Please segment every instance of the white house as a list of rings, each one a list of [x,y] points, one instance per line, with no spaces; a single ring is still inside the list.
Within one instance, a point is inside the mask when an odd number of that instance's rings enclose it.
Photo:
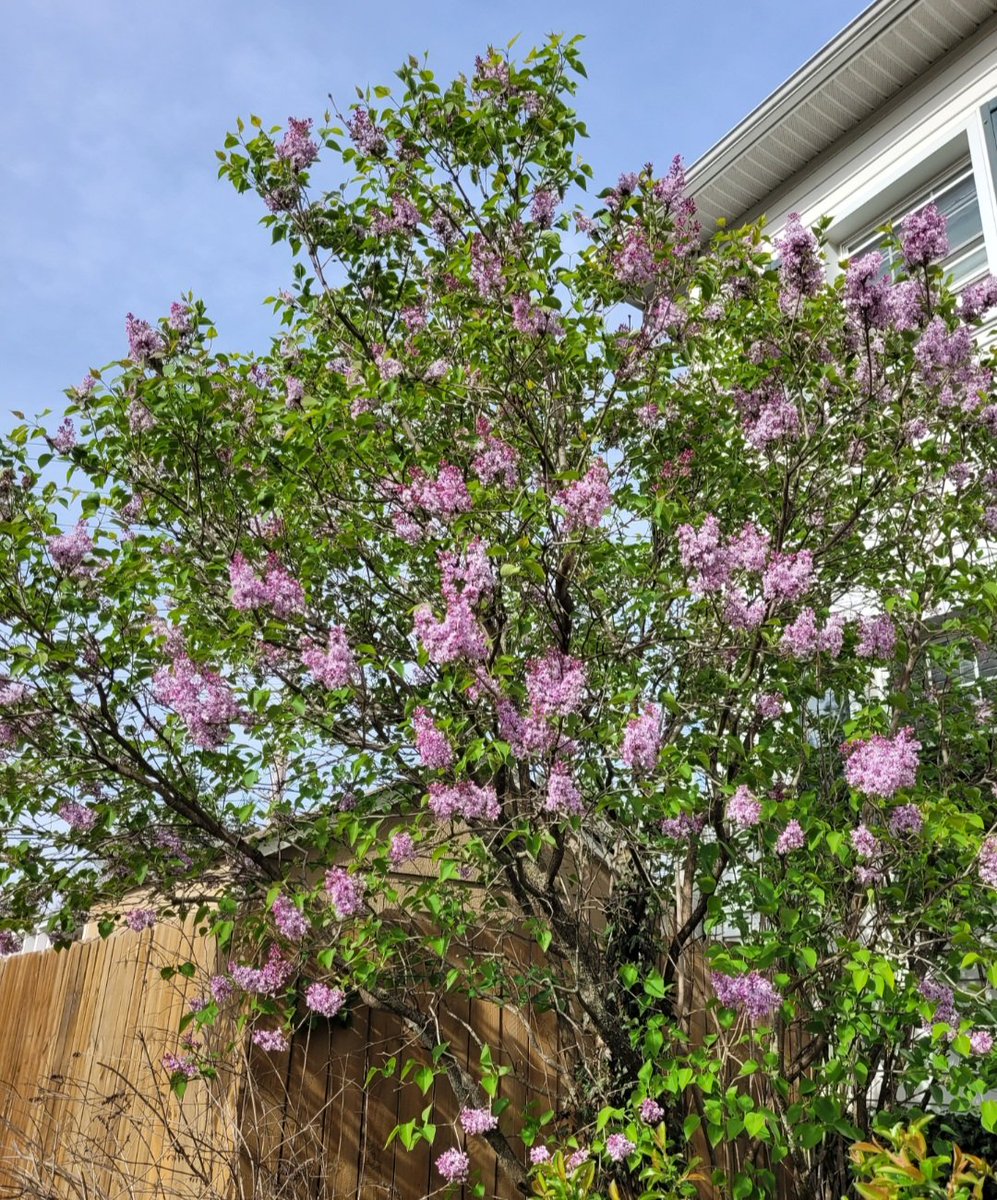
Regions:
[[[798,212],[805,225],[830,216],[828,259],[831,273],[841,260],[875,247],[882,237],[877,230],[932,200],[947,217],[951,251],[944,263],[959,288],[997,269],[997,0],[876,0],[687,170],[688,181],[706,236],[723,220],[732,227],[766,216],[769,233],[777,235],[790,212]],[[962,682],[997,676],[997,650],[990,648],[958,668]],[[988,343],[997,337],[997,320],[991,318],[982,334]]]
[[[932,200],[947,216],[952,252],[946,263],[958,286],[997,269],[997,0],[877,0],[694,164],[687,174],[707,234],[721,218],[734,226],[766,215],[771,233],[778,232],[790,212],[799,212],[805,225],[829,215],[830,259],[844,258],[875,246],[878,227]]]

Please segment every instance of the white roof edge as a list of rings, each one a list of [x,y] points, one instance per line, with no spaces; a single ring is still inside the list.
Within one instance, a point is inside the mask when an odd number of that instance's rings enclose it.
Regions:
[[[874,0],[871,4],[772,93],[688,168],[686,173],[690,188],[702,187],[778,123],[786,113],[815,90],[831,75],[876,38],[898,18],[923,0]]]

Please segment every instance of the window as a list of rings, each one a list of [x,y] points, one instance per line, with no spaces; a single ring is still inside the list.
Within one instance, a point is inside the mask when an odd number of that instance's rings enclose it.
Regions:
[[[965,160],[926,188],[911,196],[893,210],[881,216],[872,227],[867,227],[842,247],[843,257],[854,258],[878,249],[884,256],[884,273],[898,270],[898,252],[884,245],[885,236],[881,231],[882,226],[890,222],[896,230],[904,217],[932,201],[946,217],[950,251],[942,265],[953,278],[955,288],[959,289],[986,273],[988,266],[981,217],[974,176],[969,161]]]

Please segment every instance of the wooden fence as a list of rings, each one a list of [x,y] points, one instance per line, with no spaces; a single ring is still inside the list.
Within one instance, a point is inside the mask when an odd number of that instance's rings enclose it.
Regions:
[[[181,1102],[170,1091],[161,1056],[178,1050],[178,1024],[191,996],[202,993],[205,975],[216,967],[212,945],[166,924],[140,934],[123,931],[108,939],[79,942],[61,953],[49,950],[12,957],[0,967],[0,1131],[0,1198],[73,1196],[83,1200],[206,1200],[421,1200],[441,1186],[430,1161],[456,1141],[454,1099],[444,1079],[423,1095],[411,1079],[400,1087],[397,1073],[408,1058],[426,1059],[391,1017],[359,1007],[345,1024],[325,1021],[303,1028],[285,1054],[266,1054],[256,1048],[213,1083],[193,1082]],[[557,1028],[549,1014],[533,1014],[531,1032],[516,1014],[479,1001],[449,999],[441,1009],[442,1033],[468,1062],[477,1063],[476,1038],[486,1039],[511,1072],[501,1082],[512,1111],[550,1095],[558,1053]],[[385,1146],[393,1126],[415,1117],[429,1105],[438,1128],[437,1142],[408,1151],[398,1142]],[[510,1200],[517,1194],[499,1172],[494,1155],[482,1139],[470,1139],[468,1149],[489,1196]],[[197,978],[163,979],[161,970],[189,960],[197,966]],[[364,1084],[369,1073],[395,1059],[397,1074]]]
[[[193,1082],[181,1102],[170,1092],[162,1054],[179,1051],[178,1025],[192,995],[203,993],[205,977],[218,967],[213,944],[165,923],[143,933],[120,932],[105,941],[83,941],[60,953],[51,950],[15,956],[0,967],[0,1200],[52,1200],[64,1196],[87,1200],[388,1200],[423,1200],[441,1187],[431,1161],[457,1141],[455,1100],[445,1080],[437,1080],[424,1096],[411,1078],[402,1086],[398,1077],[406,1059],[426,1060],[399,1023],[382,1012],[355,1007],[346,1023],[317,1021],[303,1027],[286,1053],[230,1052],[217,1080]],[[509,1100],[509,1121],[530,1102],[554,1109],[572,1051],[551,1013],[519,1013],[480,1001],[448,996],[436,1007],[442,1036],[474,1070],[479,1040],[490,1045],[499,1064],[512,1068],[501,1082],[500,1098]],[[474,1176],[485,1183],[487,1197],[508,1200],[518,1196],[482,1138],[467,1140]],[[690,947],[691,1039],[696,1044],[712,1030],[704,1005],[708,987],[702,954]],[[433,1147],[423,1142],[410,1151],[387,1138],[395,1126],[417,1117],[428,1107],[439,1132]],[[692,1145],[708,1167],[734,1168],[734,1158],[765,1148],[729,1144],[718,1162],[701,1132]],[[189,960],[197,977],[164,979],[161,971]],[[728,1083],[734,1083],[740,1061],[732,1053]],[[394,1059],[394,1075],[376,1074]],[[526,1149],[516,1140],[512,1146],[524,1161]],[[735,1084],[750,1091],[753,1078]]]

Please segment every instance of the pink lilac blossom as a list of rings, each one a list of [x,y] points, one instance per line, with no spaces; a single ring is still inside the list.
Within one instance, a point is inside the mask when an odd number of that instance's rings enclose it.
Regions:
[[[165,349],[165,340],[148,322],[137,318],[130,311],[126,316],[126,335],[128,340],[130,356],[136,364],[141,365],[162,354]]]
[[[464,601],[473,605],[495,587],[495,578],[486,544],[479,538],[474,538],[461,557],[449,551],[441,551],[438,556],[441,573],[441,592],[449,604]]]
[[[412,508],[420,509],[426,513],[445,519],[451,519],[460,513],[471,511],[472,501],[460,470],[443,460],[440,466],[436,480],[432,479],[419,469],[412,470],[412,484],[398,489],[397,497],[402,506],[411,512]]]
[[[449,1183],[463,1182],[467,1179],[470,1167],[469,1155],[455,1148],[451,1148],[439,1156],[436,1161],[436,1168],[440,1175]]]
[[[892,738],[877,734],[867,740],[854,740],[845,743],[840,749],[845,759],[845,776],[849,786],[866,795],[887,799],[903,788],[912,787],[915,783],[920,745],[913,736],[913,728],[905,727]]]
[[[657,267],[654,255],[643,232],[632,225],[624,235],[621,247],[612,257],[612,269],[617,282],[627,288],[641,288],[653,282],[657,274]]]
[[[959,309],[962,319],[969,321],[979,318],[983,313],[997,305],[997,279],[993,275],[989,275],[983,279],[963,289],[959,298]]]
[[[233,607],[241,611],[253,609],[263,606],[270,607],[277,616],[285,618],[305,610],[305,597],[301,584],[289,574],[274,555],[269,556],[265,574],[262,579],[256,575],[241,553],[235,553],[229,568]]]
[[[17,705],[28,696],[28,689],[25,685],[11,682],[0,685],[0,707],[7,707]]]
[[[6,957],[18,953],[22,947],[22,939],[17,934],[10,930],[6,929],[0,929],[0,957]]]
[[[289,897],[279,894],[274,901],[272,908],[272,913],[275,924],[282,935],[292,941],[298,942],[307,934],[311,927],[311,923],[307,916],[299,909]]]
[[[532,660],[528,665],[526,673],[526,686],[534,714],[545,716],[566,716],[576,711],[582,704],[587,682],[585,665],[579,660],[565,654],[556,648],[550,648],[542,658]]]
[[[235,994],[235,988],[232,981],[225,975],[214,975],[209,982],[209,989],[216,1004],[222,1006],[230,1000]]]
[[[781,286],[780,305],[785,312],[790,313],[796,308],[801,298],[816,295],[824,281],[824,269],[817,240],[812,231],[803,226],[798,213],[790,213],[782,233],[775,241],[775,246],[780,259],[779,269]]]
[[[758,628],[765,619],[766,605],[764,601],[760,599],[748,603],[742,589],[736,587],[726,596],[724,608],[724,620],[733,630],[753,630]]]
[[[914,268],[926,266],[933,261],[945,257],[949,250],[946,218],[932,202],[907,215],[901,223],[901,242],[903,255],[908,266]]]
[[[446,769],[452,766],[454,761],[454,752],[446,737],[433,721],[425,707],[418,707],[413,714],[412,722],[415,735],[416,748],[423,765],[433,769]]]
[[[483,299],[495,298],[501,291],[502,277],[502,262],[500,257],[490,246],[482,235],[476,234],[472,236],[471,253],[471,273],[474,284]]]
[[[313,123],[311,119],[299,119],[289,116],[287,129],[281,141],[276,148],[277,157],[289,163],[293,171],[300,172],[312,164],[318,156],[318,147],[309,135]]]
[[[677,817],[661,819],[660,827],[663,835],[675,840],[688,842],[703,830],[706,820],[705,815],[700,814],[695,815],[682,812]]]
[[[387,149],[387,141],[383,130],[374,123],[371,112],[366,109],[358,107],[354,111],[352,116],[346,122],[350,138],[361,152],[372,157],[380,157],[384,155]]]
[[[434,663],[442,665],[461,659],[476,661],[484,660],[488,654],[488,642],[484,631],[475,617],[468,600],[462,597],[448,604],[443,621],[438,621],[428,605],[419,606],[414,615],[414,626],[417,637]]]
[[[884,614],[873,618],[859,618],[859,642],[856,648],[856,653],[859,657],[886,660],[893,658],[896,642],[896,629],[891,619]]]
[[[977,863],[978,875],[982,882],[989,887],[997,888],[997,835],[991,834],[986,837],[982,843],[978,856]]]
[[[478,445],[478,452],[472,462],[472,468],[480,482],[486,485],[500,481],[508,488],[514,488],[518,481],[518,452],[511,446],[492,434],[490,425],[485,418],[481,417],[477,420],[476,431],[481,440]]]
[[[584,810],[581,794],[571,775],[569,767],[561,759],[554,764],[549,776],[546,801],[544,807],[546,811],[565,816],[580,815]]]
[[[900,806],[893,810],[890,815],[889,827],[892,834],[897,838],[906,834],[916,835],[921,832],[924,822],[923,814],[917,805],[912,803]]]
[[[621,754],[624,764],[637,771],[653,771],[657,763],[661,745],[661,708],[654,704],[647,704],[641,715],[634,718],[626,726]]]
[[[927,295],[923,279],[908,279],[900,282],[893,286],[889,294],[890,313],[893,325],[899,331],[908,331],[917,329],[923,324],[928,308]]]
[[[156,420],[152,413],[146,405],[136,397],[132,399],[129,409],[128,418],[130,431],[136,435],[152,430],[156,425]]]
[[[527,758],[546,753],[552,749],[557,735],[541,713],[524,718],[520,715],[513,704],[505,699],[499,699],[495,705],[499,719],[499,735],[504,741],[508,742],[513,753],[518,758]]]
[[[332,691],[346,686],[350,681],[356,669],[355,659],[346,639],[345,627],[339,625],[330,628],[327,644],[323,650],[306,638],[302,643],[301,660],[303,666],[310,671],[316,681]]]
[[[498,1119],[489,1108],[464,1108],[460,1111],[459,1119],[464,1132],[470,1136],[479,1136],[498,1128]]]
[[[892,313],[890,295],[891,286],[889,276],[883,273],[883,255],[878,251],[874,251],[850,262],[846,270],[845,295],[846,308],[857,321],[874,329],[884,328],[890,321]]]
[[[557,314],[532,303],[527,296],[521,294],[513,297],[511,303],[513,318],[513,327],[519,332],[530,337],[537,338],[545,335],[557,339],[563,338],[565,332],[562,322]]]
[[[532,1146],[529,1152],[529,1161],[532,1166],[537,1166],[545,1164],[549,1162],[551,1158],[551,1154],[549,1148],[545,1145]]]
[[[267,961],[263,969],[229,963],[229,974],[233,983],[245,992],[269,996],[276,995],[284,990],[294,971],[294,964],[284,957],[279,948],[274,944],[269,952]],[[222,977],[215,977],[212,981],[212,991],[215,995],[215,980]]]
[[[459,226],[455,217],[445,209],[439,208],[432,213],[429,221],[430,227],[443,246],[451,246],[459,234]]]
[[[952,375],[964,371],[971,363],[973,348],[972,331],[963,325],[951,333],[941,316],[934,316],[925,329],[915,348],[915,358],[925,383],[931,386],[942,384]]]
[[[172,1076],[181,1075],[189,1080],[196,1078],[199,1073],[199,1068],[187,1055],[181,1056],[171,1053],[165,1053],[162,1058],[162,1067]]]
[[[293,376],[287,376],[285,381],[286,395],[286,403],[288,408],[299,408],[304,397],[304,383],[300,378]]]
[[[572,1153],[567,1159],[565,1165],[567,1173],[571,1174],[587,1161],[590,1156],[589,1150],[585,1148],[580,1148]]]
[[[920,983],[918,990],[923,998],[929,1003],[935,1005],[931,1023],[945,1023],[954,1026],[958,1020],[957,1012],[955,1006],[953,989],[930,978],[925,977]]]
[[[346,994],[340,989],[331,987],[322,983],[313,983],[305,989],[305,1000],[308,1007],[311,1011],[328,1018],[333,1018],[340,1012],[346,1002]]]
[[[337,867],[326,871],[324,884],[325,890],[340,919],[345,920],[359,913],[363,907],[366,891],[366,881],[360,876],[351,874],[343,868]]]
[[[533,195],[530,208],[532,218],[539,227],[546,229],[552,227],[559,200],[557,192],[552,189],[537,189]]]
[[[840,614],[830,617],[823,630],[819,629],[813,609],[808,607],[802,609],[794,622],[784,629],[780,645],[783,651],[791,657],[801,660],[808,660],[821,651],[827,651],[833,659],[839,655],[843,641],[844,619]]]
[[[728,551],[733,566],[752,573],[760,573],[765,570],[770,548],[770,535],[757,529],[753,523],[747,522],[739,534],[729,540]]]
[[[762,804],[745,785],[740,785],[728,801],[726,812],[728,821],[740,828],[749,828],[757,825],[760,820],[762,811]]]
[[[177,651],[169,667],[160,668],[153,677],[153,693],[158,702],[172,708],[187,726],[192,742],[202,749],[214,749],[228,737],[231,726],[235,721],[245,719],[245,715],[236,702],[227,683],[217,673],[197,669],[185,652]]]
[[[156,914],[153,910],[145,909],[134,909],[127,913],[125,917],[125,922],[130,930],[137,933],[153,927],[156,923]]]
[[[979,1055],[985,1055],[990,1053],[993,1048],[994,1042],[994,1037],[990,1032],[983,1030],[972,1030],[969,1035],[970,1046],[973,1053]]]
[[[640,1107],[640,1117],[643,1122],[650,1125],[658,1125],[664,1118],[664,1110],[658,1102],[651,1098],[645,1098]]]
[[[808,549],[793,553],[778,553],[773,556],[764,574],[762,584],[763,595],[766,599],[775,603],[792,603],[801,598],[811,586],[814,571],[812,554]]]
[[[449,785],[434,781],[430,786],[429,807],[439,821],[460,817],[467,821],[476,820],[496,821],[501,813],[494,787],[480,786],[468,781]]]
[[[783,714],[785,699],[781,692],[763,694],[757,701],[756,711],[761,718],[767,720],[775,720]]]
[[[59,807],[57,815],[75,832],[84,833],[93,829],[99,819],[97,812],[74,801],[67,801]]]
[[[194,326],[193,320],[194,314],[190,306],[183,302],[175,301],[171,303],[168,324],[170,328],[185,338],[193,332]]]
[[[775,1014],[782,1002],[782,998],[771,983],[755,970],[745,975],[733,977],[715,971],[711,977],[714,990],[720,1005],[743,1013],[752,1021],[764,1020]]]
[[[733,566],[729,550],[723,546],[719,524],[715,516],[708,514],[698,532],[689,524],[680,526],[677,532],[681,564],[688,571],[697,571],[692,588],[702,594],[721,590],[730,579]]]
[[[775,846],[775,850],[778,855],[783,856],[803,848],[806,844],[806,838],[801,825],[797,820],[791,820],[780,834]]]
[[[71,419],[65,418],[60,425],[56,433],[51,439],[52,447],[61,454],[69,454],[77,443],[77,438],[74,424]]]
[[[625,1135],[617,1133],[609,1136],[606,1142],[606,1151],[611,1160],[619,1163],[633,1153],[636,1148],[636,1144],[628,1139]]]
[[[570,533],[585,528],[597,529],[613,501],[609,486],[609,471],[602,459],[596,459],[585,475],[579,480],[570,484],[556,495],[556,500],[566,511],[566,531]]]
[[[862,857],[872,860],[879,857],[882,847],[879,841],[863,823],[850,832],[851,844],[856,853]]]
[[[415,844],[411,834],[403,832],[393,835],[389,851],[389,860],[392,866],[397,868],[415,859],[416,853]]]
[[[763,450],[773,443],[797,436],[800,429],[800,419],[796,405],[781,393],[770,398],[760,406],[756,414],[744,417],[744,432],[746,440],[755,450]]]
[[[289,1044],[285,1035],[280,1030],[258,1029],[253,1031],[251,1039],[254,1045],[267,1052],[283,1052],[289,1050]]]
[[[72,532],[51,537],[47,541],[48,551],[57,569],[68,575],[76,573],[93,550],[94,543],[85,520],[80,520]]]

